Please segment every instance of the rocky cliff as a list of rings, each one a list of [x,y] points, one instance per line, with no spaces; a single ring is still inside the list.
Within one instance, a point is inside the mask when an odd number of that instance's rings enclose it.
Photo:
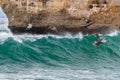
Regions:
[[[106,33],[110,31],[111,30],[115,29],[119,30],[120,26],[120,22],[119,24],[120,18],[120,1],[118,0],[1,0],[0,4],[4,11],[7,15],[9,20],[9,28],[15,33],[27,33],[25,32],[32,33],[44,34],[49,33],[54,33],[56,34],[60,32],[66,31],[74,33],[80,32],[80,31],[84,33]]]

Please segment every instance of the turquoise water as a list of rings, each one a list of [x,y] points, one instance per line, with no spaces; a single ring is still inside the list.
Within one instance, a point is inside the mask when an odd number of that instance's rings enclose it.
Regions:
[[[78,35],[77,37],[70,37],[69,35],[66,37],[55,36],[41,35],[30,35],[24,36],[27,34],[19,35],[12,35],[9,33],[1,32],[0,35],[0,80],[119,80],[120,78],[120,34],[119,34],[115,36],[109,36],[107,35],[101,36],[107,40],[107,43],[100,45],[97,49],[96,47],[91,44],[93,43],[95,39],[94,35],[83,36],[79,34]],[[78,37],[82,36],[81,37],[81,38]]]

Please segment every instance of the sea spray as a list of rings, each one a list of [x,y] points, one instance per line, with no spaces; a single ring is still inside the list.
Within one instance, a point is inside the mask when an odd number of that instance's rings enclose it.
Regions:
[[[91,80],[103,80],[107,79],[116,80],[120,78],[119,76],[120,51],[120,45],[119,41],[120,39],[120,35],[118,32],[117,35],[118,36],[101,35],[103,37],[108,41],[107,43],[100,45],[98,49],[94,46],[92,44],[93,41],[94,43],[95,37],[94,35],[89,35],[83,36],[81,33],[74,35],[67,33],[63,36],[49,34],[43,35],[22,34],[18,35],[10,33],[9,34],[7,27],[0,32],[0,38],[1,42],[0,49],[0,79],[3,80],[7,79],[10,80],[14,80],[18,79],[22,80],[26,79],[27,80],[38,80],[40,79],[45,80],[49,79],[56,80],[68,80],[73,79],[78,80],[82,80],[86,79]]]
[[[21,35],[17,34],[19,35],[13,34],[12,33],[8,27],[8,22],[3,23],[5,24],[0,25],[0,39],[2,40],[2,44],[6,39],[11,38],[14,40],[19,42],[22,43],[22,41],[28,40],[32,41],[36,41],[38,39],[51,37],[60,39],[65,38],[70,38],[68,39],[73,38],[77,38],[82,39],[83,37],[82,33],[78,32],[80,33],[73,35],[71,33],[67,32],[63,33],[63,35],[59,35],[47,34],[43,35],[31,34],[25,33],[27,34],[19,34]]]
[[[120,78],[119,75],[120,75],[119,71],[120,55],[120,45],[119,41],[120,39],[120,35],[118,31],[114,31],[109,34],[104,35],[100,35],[108,41],[108,42],[104,44],[100,45],[98,49],[94,46],[92,44],[93,41],[94,43],[95,37],[94,35],[87,35],[83,36],[81,32],[75,35],[73,35],[67,32],[62,36],[60,35],[47,34],[45,35],[25,34],[15,35],[17,34],[12,34],[9,28],[8,29],[8,24],[5,23],[0,25],[0,70],[1,68],[0,75],[0,79],[3,80],[7,79],[10,80],[14,80],[18,79],[25,80],[23,79],[32,80],[38,80],[40,79],[45,80],[49,79],[56,80],[68,80],[73,79],[78,80],[82,80],[86,79],[91,80],[107,80],[105,79],[117,80]]]
[[[0,80],[119,80],[120,78],[120,45],[120,35],[117,30],[110,33],[112,34],[102,35],[100,36],[104,37],[107,41],[107,43],[100,45],[98,49],[96,47],[92,45],[92,43],[95,39],[95,35],[88,35],[84,36],[80,33],[73,35],[69,33],[65,33],[65,35],[63,36],[48,34],[44,35],[40,35],[24,34],[20,35],[12,34],[8,27],[8,23],[7,25],[2,23],[1,25],[0,23]]]

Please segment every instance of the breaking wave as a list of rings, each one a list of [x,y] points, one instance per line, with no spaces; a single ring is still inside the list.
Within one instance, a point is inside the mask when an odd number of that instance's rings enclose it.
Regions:
[[[76,80],[107,80],[105,79],[112,80],[118,80],[120,77],[119,69],[120,67],[120,39],[120,35],[117,30],[111,33],[112,34],[100,35],[107,40],[107,43],[103,44],[102,44],[97,48],[91,44],[95,41],[95,35],[88,35],[84,36],[80,33],[76,35],[73,35],[69,33],[65,33],[65,35],[64,36],[48,34],[46,35],[38,35],[26,34],[18,35],[12,34],[5,24],[0,26],[0,70],[0,79],[17,80],[15,79],[26,80]]]

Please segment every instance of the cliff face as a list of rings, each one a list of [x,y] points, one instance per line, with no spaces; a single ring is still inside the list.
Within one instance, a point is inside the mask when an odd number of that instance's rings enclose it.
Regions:
[[[107,28],[114,28],[119,29],[120,23],[119,24],[120,16],[120,1],[118,0],[1,0],[0,4],[4,11],[7,15],[9,20],[9,26],[12,31],[17,33],[19,32],[23,32],[42,33],[55,33],[63,31],[76,32],[82,31],[84,33],[90,33],[101,32],[103,33],[103,29],[105,33]]]

